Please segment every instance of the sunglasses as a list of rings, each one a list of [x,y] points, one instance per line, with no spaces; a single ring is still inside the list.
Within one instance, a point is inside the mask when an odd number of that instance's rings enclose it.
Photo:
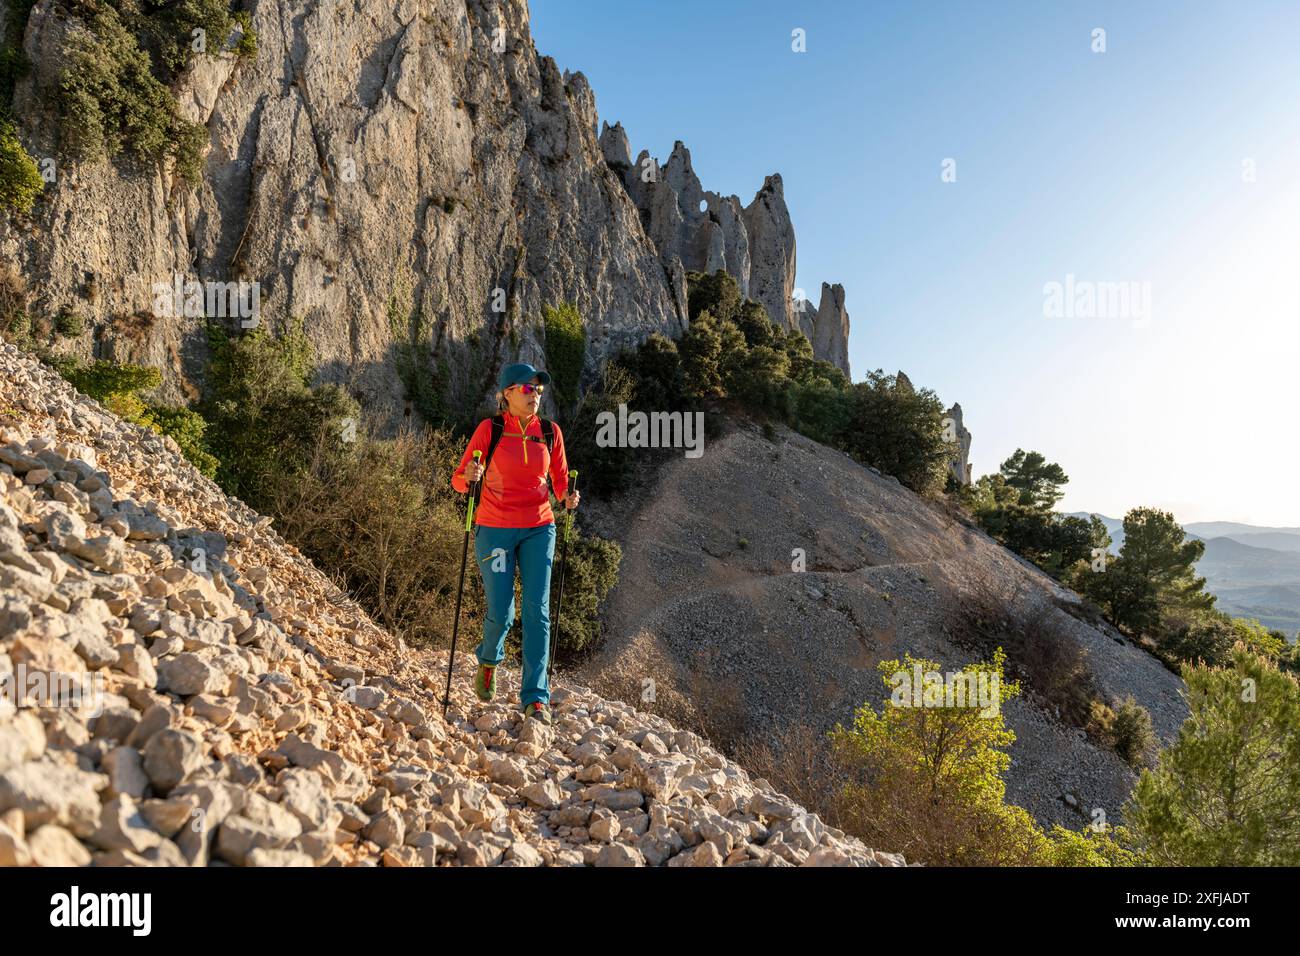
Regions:
[[[527,395],[535,392],[539,395],[543,393],[545,386],[538,384],[530,384],[526,383],[515,386],[511,386],[511,388],[518,388],[521,393]]]

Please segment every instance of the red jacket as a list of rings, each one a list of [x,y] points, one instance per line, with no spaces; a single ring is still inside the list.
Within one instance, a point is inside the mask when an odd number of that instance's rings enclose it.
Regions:
[[[520,418],[504,412],[504,430],[481,482],[483,487],[475,517],[476,524],[491,527],[522,528],[541,526],[554,521],[546,479],[549,472],[556,498],[563,499],[567,493],[568,471],[563,436],[558,424],[554,424],[554,454],[548,453],[543,437],[539,418],[533,415],[522,429]],[[476,429],[452,478],[452,486],[460,493],[468,492],[468,483],[463,475],[474,451],[481,451],[485,460],[491,440],[491,419],[484,419]],[[524,440],[525,434],[536,440]]]

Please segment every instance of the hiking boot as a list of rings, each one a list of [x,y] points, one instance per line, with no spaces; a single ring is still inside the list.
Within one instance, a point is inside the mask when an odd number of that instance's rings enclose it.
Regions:
[[[552,725],[552,717],[550,711],[549,706],[541,702],[534,702],[524,705],[522,708],[527,718],[536,719],[546,725]]]
[[[474,688],[476,694],[482,701],[490,701],[495,697],[497,685],[496,671],[497,665],[480,663],[475,677]]]

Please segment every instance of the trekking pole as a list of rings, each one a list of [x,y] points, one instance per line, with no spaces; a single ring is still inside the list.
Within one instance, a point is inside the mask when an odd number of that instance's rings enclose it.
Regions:
[[[471,531],[476,495],[479,479],[476,479],[469,487],[461,565],[454,616],[453,630],[446,684],[443,703],[443,715],[445,720],[450,697],[450,691],[456,648],[469,541]],[[477,450],[473,454],[473,458],[476,463],[480,460],[482,452]]]
[[[554,638],[548,660],[547,686],[549,688],[553,671],[554,657],[554,645],[558,644],[559,629],[562,607],[562,602],[565,570],[567,566],[567,546],[573,520],[572,509],[566,509],[568,513],[568,520],[564,537],[561,547],[561,555],[559,581],[556,605],[556,620],[551,632]],[[569,475],[569,485],[568,492],[571,493],[576,490],[577,470],[570,470]]]

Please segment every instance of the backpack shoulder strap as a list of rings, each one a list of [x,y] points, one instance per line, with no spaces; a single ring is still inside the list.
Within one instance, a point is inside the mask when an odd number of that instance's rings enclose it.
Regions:
[[[543,438],[549,454],[554,455],[553,447],[555,434],[553,421],[546,419],[539,419]],[[549,471],[546,477],[546,484],[553,495],[554,491]]]
[[[483,480],[486,476],[487,470],[496,449],[502,437],[504,430],[504,417],[499,414],[491,417],[491,437],[488,449],[483,459],[483,476],[478,483],[475,501],[476,507],[481,499]]]

